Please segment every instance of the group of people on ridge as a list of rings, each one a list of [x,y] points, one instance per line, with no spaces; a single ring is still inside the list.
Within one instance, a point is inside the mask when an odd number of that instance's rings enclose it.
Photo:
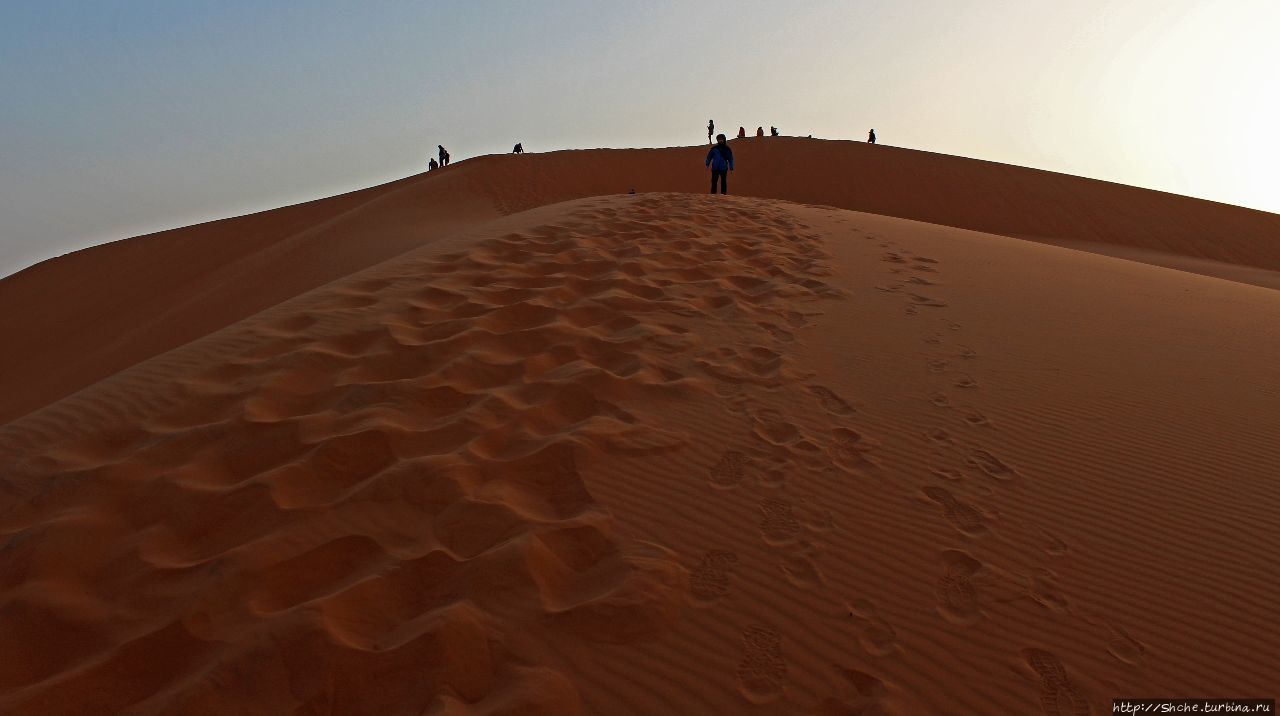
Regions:
[[[712,138],[714,134],[714,120],[709,120],[707,128],[708,143],[712,143]],[[780,136],[779,131],[776,127],[770,126],[770,136],[776,137]],[[747,134],[745,128],[740,126],[738,134],[738,138],[746,138]],[[762,125],[756,129],[756,137],[764,137],[764,131]]]
[[[430,159],[428,166],[429,171],[437,169],[448,165],[450,156],[446,149],[442,145],[438,145],[438,152],[439,162],[434,158]]]
[[[450,160],[450,156],[448,152],[442,145],[438,145],[438,162],[436,158],[429,159],[428,168],[429,171],[435,170],[448,165]],[[512,154],[524,154],[522,143],[516,143],[513,148]]]

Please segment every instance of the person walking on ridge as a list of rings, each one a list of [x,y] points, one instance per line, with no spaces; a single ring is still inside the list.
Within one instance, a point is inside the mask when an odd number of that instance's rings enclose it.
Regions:
[[[709,120],[707,127],[708,144],[711,144],[714,131],[714,120]]]
[[[875,144],[876,140],[875,129],[870,129],[868,137],[867,142],[871,144]]]
[[[756,134],[757,137],[763,137],[764,135],[763,127],[762,126],[758,126]]]
[[[522,148],[522,143],[515,143],[512,154],[520,154],[524,153],[523,146]]]
[[[728,145],[724,134],[716,135],[717,142],[710,150],[707,156],[705,165],[711,168],[712,176],[710,193],[715,194],[718,180],[721,194],[727,194],[727,173],[734,170],[734,163],[732,151]]]
[[[744,127],[740,126],[738,134],[738,138],[741,139],[746,137],[746,131]]]
[[[449,162],[449,154],[446,150],[442,145],[438,145],[439,163],[441,167],[447,166]]]
[[[439,168],[439,164],[435,158],[430,158],[428,167],[429,171],[433,171]]]

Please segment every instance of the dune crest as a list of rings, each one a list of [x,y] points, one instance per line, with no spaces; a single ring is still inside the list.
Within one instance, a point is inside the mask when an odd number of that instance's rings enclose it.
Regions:
[[[168,351],[300,294],[494,218],[578,198],[628,192],[706,192],[705,146],[636,150],[584,150],[478,157],[437,171],[330,198],[101,245],[56,258],[0,280],[0,334],[19,349],[0,353],[0,422],[16,418],[148,358]],[[733,141],[741,169],[731,176],[734,194],[830,206],[1076,247],[1266,286],[1280,286],[1280,216],[1171,194],[985,161],[858,142],[771,137]]]

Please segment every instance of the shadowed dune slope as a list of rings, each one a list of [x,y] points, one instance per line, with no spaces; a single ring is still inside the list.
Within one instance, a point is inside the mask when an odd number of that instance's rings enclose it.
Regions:
[[[591,150],[480,157],[446,169],[331,198],[102,245],[47,261],[0,281],[0,333],[14,347],[0,355],[0,421],[6,421],[58,399],[151,356],[157,355],[299,294],[435,240],[476,221],[575,198],[638,191],[704,192],[703,146],[647,150]],[[740,170],[730,176],[733,193],[837,207],[1061,244],[1144,250],[1147,256],[1171,255],[1200,261],[1162,264],[1223,275],[1211,266],[1226,263],[1266,271],[1280,270],[1280,217],[1268,213],[1083,178],[939,154],[859,143],[782,137],[732,141]],[[1245,279],[1268,286],[1269,279]]]

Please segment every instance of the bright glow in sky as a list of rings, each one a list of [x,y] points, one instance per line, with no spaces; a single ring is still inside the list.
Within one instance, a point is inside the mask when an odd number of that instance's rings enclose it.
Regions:
[[[414,2],[96,1],[31,0],[0,5],[0,276],[83,246],[338,193],[417,173],[441,142],[458,158],[508,150],[518,140],[529,150],[685,145],[703,142],[708,116],[722,129],[777,125],[784,134],[862,139],[871,126],[887,144],[1042,168],[1280,212],[1280,99],[1273,76],[1280,64],[1280,2],[1273,0],[795,0],[788,2],[596,2],[592,0]]]

